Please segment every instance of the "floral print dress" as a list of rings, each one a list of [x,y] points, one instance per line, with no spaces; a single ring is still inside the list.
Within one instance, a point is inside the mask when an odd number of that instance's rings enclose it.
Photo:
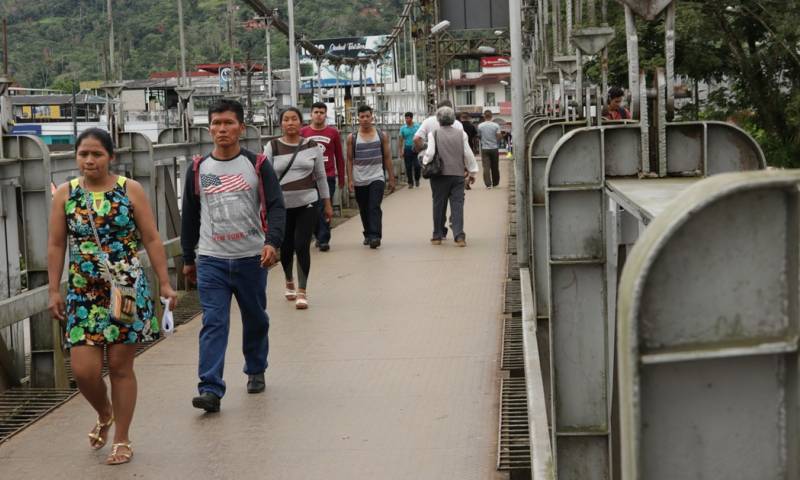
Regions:
[[[79,179],[73,179],[70,184],[70,193],[65,205],[69,251],[68,287],[66,300],[67,320],[66,338],[68,346],[85,345],[132,344],[154,340],[160,335],[160,327],[146,278],[136,253],[139,247],[139,238],[135,222],[132,216],[132,206],[126,191],[126,178],[119,175],[115,187],[109,191],[88,193],[94,202],[93,214],[101,246],[97,245],[90,223],[87,201],[87,192],[80,186]],[[110,285],[101,275],[101,267],[103,260],[99,247],[106,253],[113,268],[112,273],[119,285],[134,287],[136,292],[136,317],[134,323],[128,324],[115,321],[109,317]]]

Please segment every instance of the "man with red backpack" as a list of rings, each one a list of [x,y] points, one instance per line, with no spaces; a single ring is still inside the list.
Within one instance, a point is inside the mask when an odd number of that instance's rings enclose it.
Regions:
[[[278,261],[277,251],[282,242],[286,214],[281,190],[276,174],[263,155],[257,155],[239,147],[239,139],[245,130],[243,107],[238,101],[221,100],[209,108],[209,130],[215,147],[209,155],[195,157],[187,171],[183,190],[181,242],[184,262],[183,272],[190,283],[197,283],[203,313],[199,353],[199,395],[191,400],[194,407],[210,412],[219,411],[221,398],[226,394],[223,374],[225,353],[228,339],[231,297],[235,296],[242,314],[243,332],[244,373],[248,375],[247,392],[260,393],[265,389],[264,372],[267,366],[269,318],[266,312],[266,291],[267,269]]]

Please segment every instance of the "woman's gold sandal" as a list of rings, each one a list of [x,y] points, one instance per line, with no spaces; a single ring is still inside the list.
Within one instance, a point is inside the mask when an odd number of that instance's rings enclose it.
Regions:
[[[130,442],[121,442],[112,444],[112,448],[110,453],[105,462],[109,465],[117,465],[126,463],[130,462],[133,456],[132,443]],[[119,452],[119,448],[126,448],[128,452]],[[114,461],[115,457],[121,457],[124,459],[121,461]]]
[[[97,419],[96,424],[92,431],[87,434],[90,439],[90,444],[93,449],[97,450],[102,448],[106,444],[106,440],[100,435],[104,428],[110,428],[114,422],[114,418],[113,414],[105,423],[101,422],[100,418]]]

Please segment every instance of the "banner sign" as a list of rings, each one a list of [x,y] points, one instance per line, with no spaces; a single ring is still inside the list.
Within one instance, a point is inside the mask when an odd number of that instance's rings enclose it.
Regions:
[[[375,52],[375,50],[386,42],[388,36],[384,35],[378,36],[346,37],[339,38],[315,40],[310,42],[328,54],[349,58],[358,58],[362,56],[367,56]]]
[[[487,56],[480,58],[480,64],[481,68],[495,68],[510,67],[510,57],[504,56]]]

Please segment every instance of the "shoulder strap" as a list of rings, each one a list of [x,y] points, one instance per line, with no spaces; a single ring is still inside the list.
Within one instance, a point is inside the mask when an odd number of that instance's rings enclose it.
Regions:
[[[194,188],[195,195],[200,196],[200,175],[199,170],[200,164],[206,157],[202,155],[198,154],[192,157],[192,168],[194,179]]]
[[[287,175],[293,164],[303,144],[303,139],[301,138],[300,142],[297,146],[286,168],[278,178],[279,185],[283,178]]]
[[[357,128],[353,131],[352,136],[352,158],[354,162],[356,158],[356,148],[358,132],[358,128]]]
[[[260,203],[260,217],[263,231],[266,232],[268,227],[267,220],[267,210],[266,193],[264,188],[261,170],[267,159],[266,154],[261,153],[256,156],[255,168],[258,181],[258,187]]]

